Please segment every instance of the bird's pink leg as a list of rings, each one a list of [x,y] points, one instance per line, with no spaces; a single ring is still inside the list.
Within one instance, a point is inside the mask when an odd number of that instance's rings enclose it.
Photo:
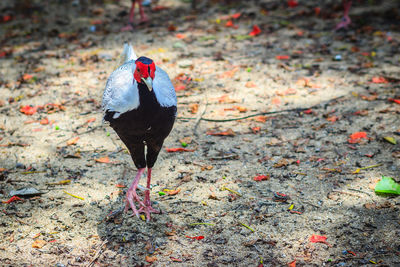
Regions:
[[[139,7],[140,19],[140,23],[145,23],[149,21],[149,20],[146,14],[144,13],[144,9],[141,3],[142,0],[140,0],[138,1]]]
[[[152,168],[148,168],[147,183],[147,189],[145,192],[144,206],[141,207],[138,212],[142,212],[146,214],[147,222],[149,222],[151,217],[150,218],[150,213],[160,213],[160,211],[155,209],[152,207],[151,206],[150,195],[150,191],[151,173]]]
[[[139,168],[137,174],[128,190],[126,196],[126,200],[125,211],[126,213],[129,209],[129,207],[131,208],[136,216],[139,217],[139,213],[135,206],[134,202],[138,202],[141,207],[142,207],[146,206],[144,204],[139,198],[136,192],[137,187],[140,179],[145,170],[145,168]]]
[[[126,27],[121,28],[121,31],[129,31],[133,30],[134,17],[134,13],[135,9],[136,0],[135,0],[133,1],[132,2],[132,3],[129,15],[128,25],[124,26]]]
[[[351,24],[351,20],[348,14],[352,4],[352,1],[350,0],[343,0],[344,11],[344,15],[341,22],[336,25],[335,30],[338,30],[342,28],[346,28]]]

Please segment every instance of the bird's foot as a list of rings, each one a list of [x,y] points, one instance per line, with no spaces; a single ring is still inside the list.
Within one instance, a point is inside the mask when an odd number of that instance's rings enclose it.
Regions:
[[[149,17],[148,19],[147,15],[144,14],[140,19],[139,22],[139,24],[144,24],[148,22],[149,21]]]
[[[135,202],[139,203],[140,208],[145,207],[145,205],[140,199],[136,192],[136,187],[132,187],[130,188],[129,188],[126,195],[126,199],[125,212],[126,212],[131,208],[134,214],[139,218],[139,212],[136,207]]]
[[[121,28],[121,32],[132,31],[134,30],[133,23],[129,23],[129,24]]]
[[[342,21],[336,25],[335,29],[336,31],[342,29],[347,29],[350,24],[351,24],[351,20],[349,16],[344,16],[342,19]]]
[[[144,213],[146,216],[146,221],[149,222],[151,218],[150,214],[153,213],[158,213],[156,214],[160,213],[160,211],[156,209],[155,209],[149,204],[150,205],[139,207],[141,208],[137,211],[140,213]]]

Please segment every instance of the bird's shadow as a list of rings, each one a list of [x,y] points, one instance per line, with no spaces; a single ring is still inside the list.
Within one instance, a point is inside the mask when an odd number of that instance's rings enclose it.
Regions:
[[[166,247],[169,240],[165,238],[167,233],[174,233],[174,224],[171,218],[166,211],[165,204],[154,200],[154,189],[151,194],[152,206],[156,209],[160,210],[159,214],[152,213],[150,222],[146,222],[145,217],[137,218],[133,213],[131,209],[125,212],[125,197],[126,190],[114,201],[107,205],[107,208],[103,207],[103,211],[98,219],[97,233],[105,247],[102,248],[103,252],[108,251],[112,259],[106,259],[98,258],[97,262],[101,264],[108,264],[111,262],[119,266],[145,266],[148,262],[146,264],[146,256],[151,258],[153,253],[161,247]],[[144,196],[139,189],[138,194],[143,200]]]

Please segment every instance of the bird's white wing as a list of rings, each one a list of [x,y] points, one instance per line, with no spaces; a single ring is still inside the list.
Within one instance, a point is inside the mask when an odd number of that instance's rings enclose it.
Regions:
[[[137,84],[133,77],[133,72],[135,67],[135,63],[133,60],[124,64],[115,70],[110,76],[107,81],[105,89],[103,94],[102,107],[103,111],[111,111],[116,112],[112,118],[118,118],[121,114],[131,110],[136,109],[139,105],[139,96]]]
[[[159,67],[156,67],[155,76],[154,80],[153,81],[153,89],[155,93],[156,97],[158,101],[161,106],[166,107],[176,106],[177,104],[177,100],[175,90],[173,85],[168,75],[164,70]]]

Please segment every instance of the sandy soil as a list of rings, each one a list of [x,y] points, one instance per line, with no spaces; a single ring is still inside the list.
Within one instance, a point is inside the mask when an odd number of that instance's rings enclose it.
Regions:
[[[384,1],[379,5],[364,2],[355,4],[351,11],[353,23],[348,30],[332,32],[342,13],[339,1],[301,1],[297,8],[290,8],[282,1],[237,2],[229,5],[200,2],[198,12],[193,12],[188,2],[162,0],[156,5],[165,7],[148,13],[152,20],[130,32],[119,32],[127,20],[130,1],[92,5],[85,11],[68,3],[54,3],[46,7],[36,1],[29,10],[21,3],[15,10],[9,0],[0,3],[1,15],[14,14],[11,20],[0,24],[1,43],[0,54],[0,198],[7,202],[13,189],[34,188],[42,193],[0,205],[0,266],[260,266],[296,266],[400,266],[400,198],[375,195],[373,188],[382,175],[400,179],[400,105],[388,99],[400,99],[399,6],[392,1]],[[101,98],[107,77],[117,67],[124,40],[131,42],[139,55],[146,55],[167,71],[178,89],[178,118],[172,132],[165,142],[165,148],[179,148],[183,140],[192,152],[168,153],[163,149],[153,170],[151,199],[162,214],[153,216],[150,224],[122,212],[125,193],[136,172],[127,150],[112,129],[102,124]],[[348,138],[355,132],[365,132],[367,137],[354,143]],[[20,111],[26,104],[38,108],[32,116]],[[328,237],[324,243],[314,243],[309,240],[314,235]],[[258,36],[248,37],[255,24],[263,31]],[[267,175],[266,181],[255,181],[253,177]],[[383,137],[393,137],[398,144],[388,143]],[[237,28],[224,26],[230,18]],[[206,119],[235,120],[213,122]],[[241,12],[239,19],[229,16]],[[232,136],[211,135],[222,132]],[[237,120],[258,113],[265,114]]]

